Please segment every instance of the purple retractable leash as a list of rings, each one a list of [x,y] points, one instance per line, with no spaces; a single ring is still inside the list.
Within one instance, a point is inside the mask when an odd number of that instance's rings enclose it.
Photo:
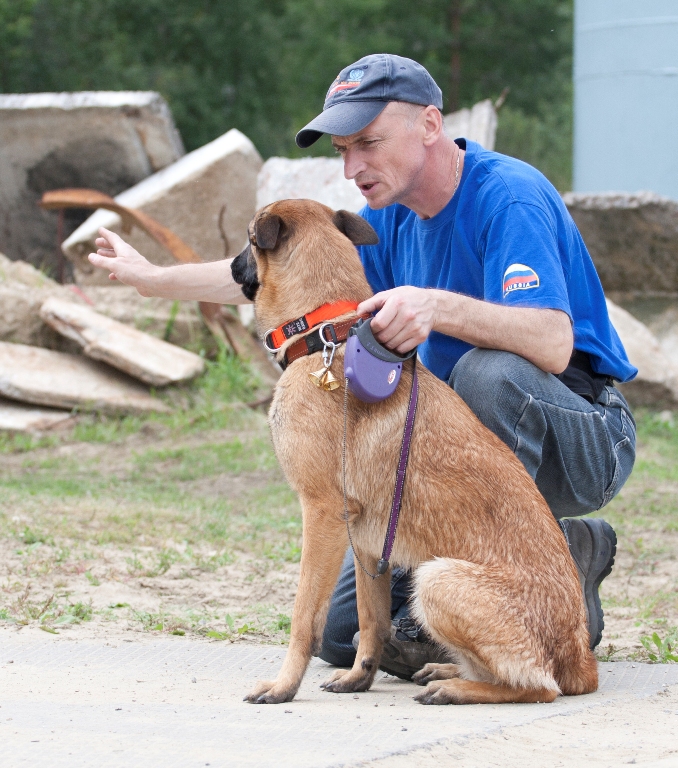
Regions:
[[[393,353],[381,345],[371,333],[370,320],[358,322],[351,330],[346,345],[344,364],[344,410],[342,454],[342,479],[344,514],[349,539],[355,558],[365,574],[374,579],[386,573],[394,544],[401,506],[407,466],[418,400],[418,381],[416,359],[416,348],[403,356]],[[400,380],[403,362],[413,357],[413,373],[411,390],[403,434],[392,504],[381,558],[377,564],[377,574],[372,574],[367,570],[356,553],[349,526],[346,484],[346,449],[348,394],[349,389],[358,398],[369,403],[378,402],[393,394]]]

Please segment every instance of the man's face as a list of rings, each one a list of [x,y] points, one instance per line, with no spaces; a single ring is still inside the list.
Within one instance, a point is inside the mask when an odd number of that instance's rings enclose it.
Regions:
[[[344,174],[347,179],[353,179],[371,209],[380,209],[396,202],[406,203],[416,185],[418,175],[424,163],[425,154],[423,141],[424,131],[421,118],[424,108],[391,101],[374,121],[361,131],[346,137],[332,136],[332,144],[344,160]]]

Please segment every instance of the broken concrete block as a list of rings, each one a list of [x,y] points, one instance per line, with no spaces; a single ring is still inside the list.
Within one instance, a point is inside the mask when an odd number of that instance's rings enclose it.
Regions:
[[[39,408],[33,408],[6,400],[0,399],[0,431],[24,433],[33,433],[46,431],[59,426],[64,426],[74,420],[71,412]]]
[[[152,386],[161,386],[191,379],[203,372],[205,365],[203,359],[197,355],[109,318],[87,307],[50,297],[41,307],[40,314],[42,320],[60,333],[79,344],[87,356],[104,362]]]
[[[569,192],[562,196],[581,233],[594,262],[606,293],[615,292],[647,293],[678,292],[678,202],[645,191],[636,194],[618,193],[577,193]]]
[[[262,161],[254,145],[239,131],[233,129],[214,141],[186,155],[175,163],[115,197],[120,205],[142,211],[170,229],[191,247],[203,261],[212,261],[238,254],[246,238],[247,227],[256,209],[256,180]],[[130,233],[123,232],[121,219],[116,213],[98,209],[62,245],[63,252],[74,265],[77,282],[84,285],[111,285],[106,272],[91,265],[86,256],[96,249],[94,243],[101,225],[115,231],[152,262],[159,265],[172,265],[176,263],[173,256],[148,235],[135,227]]]
[[[273,157],[265,162],[259,174],[257,191],[256,208],[260,208],[280,199],[312,199],[336,210],[342,209],[357,212],[366,205],[365,200],[354,182],[343,177],[343,159],[326,157],[295,159]],[[242,243],[247,239],[243,236]]]
[[[612,323],[619,335],[631,363],[638,368],[638,375],[632,382],[617,385],[630,403],[637,406],[664,407],[675,407],[678,403],[678,369],[667,356],[656,337],[647,327],[628,312],[607,299],[608,312]]]
[[[26,262],[20,261],[12,261],[0,253],[0,341],[5,341],[40,346],[62,351],[75,351],[74,345],[52,329],[44,324],[39,315],[40,306],[51,296],[78,303],[83,300],[68,287],[60,285]]]
[[[109,414],[142,414],[154,412],[166,412],[170,410],[164,403],[149,394],[147,390],[124,375],[102,364],[83,357],[24,345],[0,342],[0,395],[13,400],[58,408],[98,411]]]
[[[473,105],[470,109],[466,108],[444,116],[443,121],[447,134],[453,138],[462,137],[476,142],[488,150],[494,150],[497,126],[497,113],[493,103],[489,98]]]
[[[185,152],[166,102],[156,92],[81,92],[73,93],[0,94],[0,206],[5,218],[0,233],[0,249],[13,260],[20,259],[56,273],[63,259],[57,241],[57,212],[39,210],[37,204],[44,191],[68,187],[91,187],[111,195],[116,195],[176,160]],[[72,232],[88,215],[76,210],[64,213],[62,239]]]
[[[142,297],[133,287],[120,284],[103,286],[87,286],[80,289],[81,295],[85,296],[94,310],[99,313],[158,338],[167,339],[171,344],[188,347],[195,350],[203,349],[208,352],[217,351],[214,339],[204,323],[197,302],[177,301],[155,297]]]

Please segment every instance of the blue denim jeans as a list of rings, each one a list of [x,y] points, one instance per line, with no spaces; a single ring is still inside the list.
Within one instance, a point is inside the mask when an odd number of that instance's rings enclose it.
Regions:
[[[514,451],[536,483],[556,518],[584,515],[601,508],[615,496],[631,473],[635,457],[635,422],[625,399],[614,386],[606,386],[596,403],[591,403],[571,391],[554,376],[541,370],[523,358],[511,353],[476,348],[465,354],[454,367],[449,383],[486,427],[497,435]],[[352,666],[355,656],[351,641],[358,627],[353,556],[349,549],[332,599],[319,658],[338,666]],[[392,619],[407,615],[410,581],[409,574],[400,568],[392,571]]]

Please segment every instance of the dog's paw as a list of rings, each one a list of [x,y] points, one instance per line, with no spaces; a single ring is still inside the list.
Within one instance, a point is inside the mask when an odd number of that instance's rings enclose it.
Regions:
[[[329,679],[322,683],[320,687],[327,691],[338,693],[355,692],[367,691],[373,682],[374,673],[360,670],[359,674],[355,674],[353,670],[337,670]]]
[[[292,700],[296,693],[296,689],[293,690],[288,687],[284,687],[277,684],[276,681],[262,681],[257,683],[255,687],[243,700],[250,703],[263,704],[273,704],[284,703]]]
[[[459,677],[461,671],[459,666],[455,664],[449,663],[442,664],[438,663],[427,663],[423,668],[412,676],[412,681],[420,685],[426,685],[435,680],[445,680]]]
[[[443,680],[429,683],[421,693],[414,697],[415,701],[427,705],[443,705],[447,704],[460,703],[454,693],[454,683],[457,681]]]

